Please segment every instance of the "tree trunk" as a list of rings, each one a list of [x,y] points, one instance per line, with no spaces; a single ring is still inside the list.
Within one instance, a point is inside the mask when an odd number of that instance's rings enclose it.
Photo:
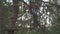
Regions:
[[[18,0],[13,0],[13,14],[11,18],[10,16],[10,21],[9,25],[10,29],[9,28],[8,34],[14,34],[15,28],[15,24],[17,20],[19,8],[18,4]]]
[[[0,9],[0,34],[3,34],[5,27],[5,23],[7,23],[7,7],[5,6],[1,6]]]

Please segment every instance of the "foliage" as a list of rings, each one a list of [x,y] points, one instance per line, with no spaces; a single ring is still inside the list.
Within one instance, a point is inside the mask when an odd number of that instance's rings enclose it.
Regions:
[[[46,30],[43,25],[40,28],[42,27],[42,29],[43,31],[41,31],[38,27],[35,28],[35,27],[32,28],[24,28],[24,25],[23,24],[25,24],[25,25],[28,24],[28,25],[31,25],[32,23],[29,23],[32,22],[32,20],[35,22],[33,24],[32,26],[34,26],[38,24],[38,15],[37,14],[32,15],[33,16],[33,19],[31,20],[30,18],[29,20],[26,21],[22,21],[22,18],[21,19],[16,21],[15,25],[16,25],[16,28],[19,29],[18,32],[17,31],[15,31],[15,34],[59,34],[60,33],[60,29],[59,28],[60,28],[60,6],[59,5],[55,4],[57,2],[54,0],[54,2],[50,2],[50,4],[52,7],[49,7],[50,8],[51,14],[50,15],[52,15],[52,20],[53,22],[52,22],[52,25],[48,27],[46,27]],[[11,16],[13,15],[13,5],[11,5],[12,4],[7,2],[6,3],[3,3],[4,2],[4,0],[0,0],[0,7],[2,7],[0,8],[1,11],[1,8],[4,8],[4,10],[6,10],[6,11],[3,11],[4,12],[0,11],[0,17],[2,15],[4,16],[4,21],[6,25],[4,25],[8,27],[9,24],[9,20]],[[20,15],[21,14],[21,18],[25,13],[23,8],[25,8],[23,7],[23,0],[19,0],[20,8],[18,13],[19,13],[18,15]],[[38,12],[38,9],[37,8],[39,8],[40,6],[37,7],[36,5],[35,11],[36,10],[36,13]],[[32,1],[35,1],[38,2],[39,0],[32,0]],[[39,16],[41,17],[42,14],[44,14],[44,13],[41,13]],[[21,26],[18,26],[19,24],[21,24]],[[40,19],[44,19],[44,18],[40,18]],[[38,5],[38,3],[36,3]],[[6,32],[6,34],[8,33]],[[57,9],[55,10],[55,9]],[[2,14],[2,13],[4,13]],[[56,15],[54,16],[54,15]],[[1,30],[1,28],[0,29]],[[6,4],[6,5],[5,5]],[[4,7],[5,7],[5,8]],[[49,10],[48,10],[49,11]],[[2,12],[2,13],[1,12]],[[26,17],[26,16],[25,17]],[[1,26],[1,25],[0,25]]]

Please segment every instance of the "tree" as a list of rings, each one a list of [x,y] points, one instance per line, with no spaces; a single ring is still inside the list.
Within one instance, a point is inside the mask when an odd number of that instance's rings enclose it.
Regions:
[[[19,8],[18,4],[18,0],[13,0],[13,14],[10,18],[9,26],[8,33],[9,34],[14,34],[15,29],[16,31],[15,24],[17,20]]]
[[[8,9],[4,4],[3,2],[5,1],[0,0],[0,34],[4,34],[5,24],[7,21],[7,20],[8,16],[7,18]]]

